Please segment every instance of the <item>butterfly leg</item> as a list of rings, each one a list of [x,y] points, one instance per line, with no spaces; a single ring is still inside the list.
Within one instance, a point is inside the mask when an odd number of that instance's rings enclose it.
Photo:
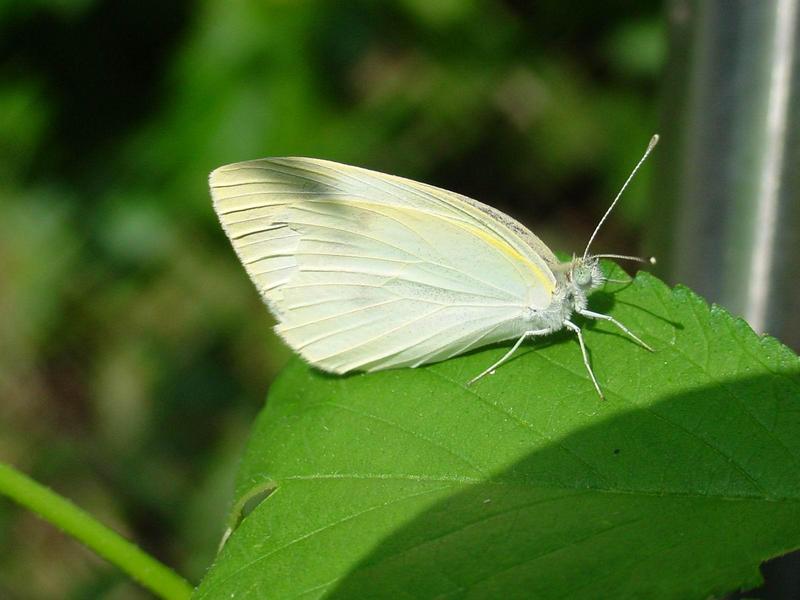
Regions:
[[[467,386],[471,385],[486,375],[491,373],[510,358],[513,353],[517,350],[526,338],[531,337],[549,334],[553,331],[550,327],[546,329],[532,330],[524,332],[508,352],[500,359],[474,378],[467,382]]]
[[[605,399],[604,395],[595,377],[589,361],[587,352],[580,327],[568,320],[564,320],[564,326],[576,333],[579,343],[583,358],[584,364],[587,370],[597,392],[601,399]]]
[[[611,322],[643,347],[652,352],[654,351],[650,346],[643,341],[620,322],[611,316],[583,309],[585,310],[576,311],[584,317]]]

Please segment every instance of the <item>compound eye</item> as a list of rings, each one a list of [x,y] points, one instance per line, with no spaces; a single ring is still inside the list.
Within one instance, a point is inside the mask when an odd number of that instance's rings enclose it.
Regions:
[[[581,287],[585,287],[590,285],[591,281],[591,273],[585,270],[581,270],[574,273],[573,279],[576,284]]]

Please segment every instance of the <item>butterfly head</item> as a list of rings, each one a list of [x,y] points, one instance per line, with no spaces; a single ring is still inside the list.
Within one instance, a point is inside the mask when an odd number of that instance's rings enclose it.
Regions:
[[[593,291],[608,281],[619,282],[618,280],[611,280],[604,274],[599,264],[601,258],[628,260],[648,264],[655,264],[657,260],[653,257],[646,258],[616,254],[601,254],[584,257],[573,257],[572,261],[563,264],[566,277],[567,287],[572,296],[578,298],[587,296]]]
[[[571,262],[563,263],[564,269],[562,283],[564,310],[569,313],[586,309],[588,295],[603,284],[605,277],[600,267],[598,259],[590,256],[586,258],[580,257],[574,257]]]
[[[586,295],[604,283],[605,278],[599,265],[599,260],[595,257],[590,256],[586,258],[574,258],[568,272],[568,280],[575,291],[579,291]]]

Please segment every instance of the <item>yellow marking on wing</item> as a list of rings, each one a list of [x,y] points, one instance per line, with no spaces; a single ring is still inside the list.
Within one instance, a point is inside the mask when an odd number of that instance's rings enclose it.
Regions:
[[[387,207],[402,212],[411,210],[425,214],[429,214],[433,217],[444,220],[473,234],[513,259],[521,263],[529,269],[544,287],[547,292],[552,294],[554,290],[554,284],[539,267],[517,251],[503,240],[469,223],[438,213],[426,213],[417,209],[412,209],[399,205]],[[358,201],[354,201],[353,204],[358,204]],[[369,202],[361,202],[365,204],[369,204]]]
[[[473,225],[451,219],[447,219],[460,227],[471,232],[502,252],[514,259],[522,263],[529,268],[549,293],[553,293],[554,287],[552,282],[539,267],[502,240]]]
[[[554,284],[540,268],[501,239],[497,238],[475,226],[456,219],[449,218],[444,215],[438,214],[436,216],[443,218],[462,228],[471,232],[512,258],[522,263],[530,269],[534,275],[542,284],[547,292],[552,294],[554,290]],[[452,200],[438,193],[440,190],[413,180],[403,180],[404,184],[422,191],[423,193],[433,195],[449,205],[453,204]],[[473,205],[469,208],[475,208]]]

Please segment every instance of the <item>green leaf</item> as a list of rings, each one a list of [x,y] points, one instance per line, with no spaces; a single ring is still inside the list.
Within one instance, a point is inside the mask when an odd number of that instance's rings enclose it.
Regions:
[[[576,341],[566,333],[530,344],[516,358],[470,388],[464,384],[508,348],[495,347],[427,367],[339,377],[325,375],[295,360],[275,383],[250,439],[238,478],[233,523],[244,505],[256,504],[238,524],[196,593],[197,599],[246,598],[704,598],[759,583],[758,563],[800,546],[800,360],[774,339],[756,336],[746,324],[681,287],[672,290],[650,275],[640,273],[632,283],[594,293],[591,308],[614,315],[655,348],[654,354],[641,349],[605,322],[582,323],[594,368],[608,399],[600,401],[587,377]]]

